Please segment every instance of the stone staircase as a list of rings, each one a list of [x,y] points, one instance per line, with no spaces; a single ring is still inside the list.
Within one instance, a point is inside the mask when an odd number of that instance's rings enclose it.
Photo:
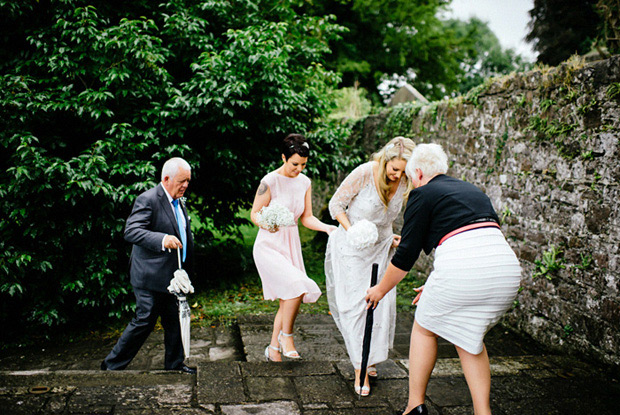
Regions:
[[[103,372],[97,369],[116,339],[35,348],[0,358],[0,414],[186,414],[239,415],[244,414],[289,415],[390,415],[406,405],[409,338],[412,315],[400,314],[397,320],[395,343],[389,360],[378,366],[379,378],[371,384],[371,396],[359,399],[353,390],[353,373],[342,338],[330,316],[299,315],[296,325],[296,344],[303,361],[265,362],[264,349],[270,338],[272,319],[270,315],[240,317],[235,327],[197,327],[192,329],[192,355],[188,362],[198,368],[197,376],[159,370],[163,365],[163,334],[160,330],[153,333],[127,371]],[[494,415],[531,414],[617,414],[620,406],[620,386],[614,376],[603,369],[566,356],[547,354],[529,341],[497,327],[488,334],[486,343],[491,357],[492,383],[492,406]],[[453,346],[440,340],[439,358],[427,390],[427,405],[433,415],[473,414],[469,393]]]

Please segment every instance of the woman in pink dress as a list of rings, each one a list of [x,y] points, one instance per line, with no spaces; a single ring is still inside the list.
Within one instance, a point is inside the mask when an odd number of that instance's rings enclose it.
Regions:
[[[311,199],[311,180],[301,172],[306,166],[309,154],[309,146],[304,136],[299,134],[291,134],[284,139],[282,149],[282,166],[263,177],[256,194],[251,213],[251,221],[260,228],[254,244],[253,257],[262,282],[264,298],[268,300],[279,300],[279,308],[274,320],[273,332],[270,344],[265,350],[267,360],[280,361],[283,354],[286,358],[299,359],[300,355],[296,350],[293,337],[293,326],[302,301],[306,303],[316,302],[321,294],[319,287],[305,272],[297,223],[298,218],[309,229],[331,233],[336,227],[322,222],[313,215]],[[258,214],[262,208],[269,205],[271,201],[278,202],[293,213],[295,225],[271,229],[259,223]]]

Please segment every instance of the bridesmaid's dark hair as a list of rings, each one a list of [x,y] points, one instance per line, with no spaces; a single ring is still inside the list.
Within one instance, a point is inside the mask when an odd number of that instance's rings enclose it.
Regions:
[[[282,153],[287,161],[292,155],[297,154],[301,157],[309,157],[309,146],[304,136],[300,134],[290,134],[283,140],[282,149]]]

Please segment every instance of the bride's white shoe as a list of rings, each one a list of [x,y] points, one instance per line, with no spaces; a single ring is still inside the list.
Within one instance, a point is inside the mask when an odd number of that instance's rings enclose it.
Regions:
[[[357,394],[363,397],[369,396],[370,392],[370,386],[364,386],[360,387],[361,382],[359,378],[360,375],[359,370],[356,369],[355,372],[354,389],[356,393]],[[368,373],[364,382],[365,383],[369,382]]]
[[[364,386],[360,388],[360,386],[354,386],[354,387],[356,394],[363,396],[369,396],[370,391],[370,387],[368,386]]]

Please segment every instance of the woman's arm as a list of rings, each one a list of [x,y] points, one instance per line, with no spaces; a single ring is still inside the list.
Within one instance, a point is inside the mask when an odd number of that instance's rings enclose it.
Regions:
[[[276,232],[277,228],[274,230],[265,228],[260,225],[257,220],[257,214],[262,208],[270,203],[271,198],[270,189],[268,185],[261,181],[257,190],[253,203],[250,218],[253,223],[260,228],[265,229],[271,232]]]
[[[351,225],[349,220],[345,212],[343,212],[337,215],[336,215],[335,219],[343,226],[345,230],[348,230]]]
[[[418,190],[413,190],[410,194],[406,209],[404,215],[404,223],[402,229],[402,235],[395,253],[390,262],[396,267],[400,269],[411,269],[423,248],[429,232],[429,228],[431,220],[432,204],[426,203]]]
[[[347,230],[351,225],[349,220],[346,214],[346,210],[350,203],[357,195],[363,187],[372,177],[372,169],[368,163],[359,166],[355,169],[345,178],[332,197],[329,203],[329,209],[331,217],[336,220]]]
[[[302,225],[311,230],[326,232],[328,235],[337,228],[332,225],[325,224],[313,215],[312,208],[311,189],[311,185],[306,192],[304,201],[305,205],[304,211],[300,218]]]
[[[371,307],[375,308],[378,303],[385,295],[388,292],[399,283],[413,266],[419,255],[423,247],[423,242],[426,237],[430,220],[430,209],[421,196],[419,191],[413,190],[410,195],[404,217],[404,223],[402,231],[402,236],[399,241],[397,250],[395,254],[392,258],[380,283],[374,287],[370,288],[367,292],[366,300],[368,303],[367,309]]]
[[[382,298],[392,289],[407,275],[407,271],[398,268],[390,263],[387,268],[385,273],[379,284],[367,290],[366,302],[368,302],[367,309],[371,307],[374,309]]]

